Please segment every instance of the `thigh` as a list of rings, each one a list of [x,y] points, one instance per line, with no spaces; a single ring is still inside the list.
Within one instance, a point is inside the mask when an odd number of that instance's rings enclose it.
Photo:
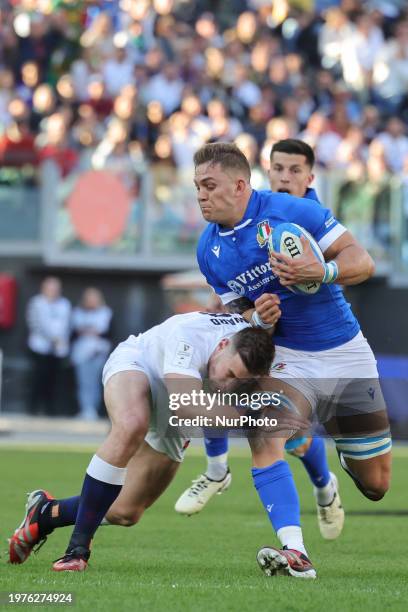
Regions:
[[[164,492],[172,480],[180,464],[179,462],[174,461],[164,454],[158,452],[153,449],[144,441],[141,446],[132,458],[128,464],[125,483],[120,494],[110,509],[107,515],[109,521],[109,516],[122,515],[130,515],[135,512],[142,511],[152,505],[157,498]]]
[[[324,426],[328,434],[336,440],[341,439],[347,439],[370,438],[389,434],[390,426],[386,410],[380,410],[368,413],[360,413],[356,410],[355,414],[346,414],[338,412],[327,421]]]
[[[298,433],[305,435],[311,413],[311,405],[309,401],[299,390],[295,388],[287,381],[283,381],[276,378],[262,379],[261,388],[261,393],[276,394],[276,398],[280,402],[275,406],[268,406],[262,410],[262,416],[276,419],[278,424],[277,429],[265,429],[259,428],[249,433],[248,438],[255,467],[264,467],[284,458],[284,447],[287,440]]]
[[[137,371],[124,371],[118,372],[110,377],[105,384],[104,393],[104,399],[107,411],[113,427],[129,420],[133,421],[135,417],[141,420],[148,427],[150,412],[150,387],[148,378],[143,372]]]

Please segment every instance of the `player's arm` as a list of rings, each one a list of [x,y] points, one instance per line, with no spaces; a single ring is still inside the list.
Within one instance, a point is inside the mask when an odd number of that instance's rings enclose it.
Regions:
[[[253,302],[245,297],[239,297],[227,303],[225,307],[228,312],[241,314],[250,324],[256,327],[262,327],[272,334],[276,323],[281,316],[281,312],[279,307],[280,303],[279,297],[275,294],[264,293]]]
[[[177,417],[182,419],[187,418],[192,418],[198,416],[208,417],[223,416],[230,418],[236,419],[239,414],[234,407],[214,402],[210,396],[215,394],[204,393],[202,380],[191,376],[183,375],[176,372],[172,373],[167,373],[164,377],[165,384],[169,397],[169,406]]]
[[[292,198],[293,216],[295,222],[305,228],[317,241],[324,255],[326,263],[322,263],[314,253],[308,240],[302,236],[301,239],[303,250],[302,256],[294,258],[289,257],[282,253],[270,252],[270,262],[272,270],[279,278],[280,283],[287,286],[312,281],[348,285],[357,284],[369,278],[374,272],[374,263],[367,251],[360,246],[349,231],[336,220],[329,209],[325,209],[312,200]]]
[[[283,410],[281,406],[276,407],[269,405],[259,412],[253,412],[246,404],[245,412],[231,405],[219,402],[216,393],[204,393],[201,379],[176,373],[167,373],[164,378],[169,397],[169,406],[173,413],[182,422],[178,423],[170,422],[173,426],[179,424],[183,426],[182,420],[197,417],[207,417],[208,421],[207,428],[215,427],[218,431],[221,427],[215,417],[224,417],[235,422],[239,416],[261,416],[265,413],[271,418],[276,418],[277,423],[274,427],[274,432],[285,431],[289,429],[296,431],[303,431],[309,428],[310,423],[302,416],[289,411]],[[233,400],[237,393],[223,393],[222,398]],[[259,392],[254,395],[259,396]]]
[[[327,262],[332,261],[336,262],[338,269],[338,275],[335,282],[344,285],[354,285],[362,282],[373,276],[375,269],[375,265],[373,260],[366,250],[359,244],[348,230],[332,244],[328,248],[324,253],[324,257]]]
[[[325,262],[335,262],[335,268],[331,268],[336,274],[335,283],[343,285],[352,285],[361,283],[373,275],[375,268],[374,262],[368,253],[354,238],[347,230],[324,251]],[[301,256],[293,259],[281,253],[271,252],[271,269],[278,276],[281,284],[287,286],[308,281],[323,282],[326,274],[326,268],[318,259],[312,250],[310,244],[305,238],[301,237],[303,252]]]
[[[237,314],[241,315],[249,322],[255,308],[254,304],[249,298],[243,297],[238,297],[225,304],[225,308],[228,313]]]

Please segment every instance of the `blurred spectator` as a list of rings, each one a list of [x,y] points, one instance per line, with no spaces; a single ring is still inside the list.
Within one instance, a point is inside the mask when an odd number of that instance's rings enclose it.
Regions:
[[[393,113],[398,110],[408,92],[408,19],[396,25],[395,32],[395,38],[388,40],[383,44],[375,58],[373,79],[374,85],[374,91],[376,95],[376,100],[384,111]]]
[[[337,153],[337,150],[341,142],[341,137],[336,133],[330,129],[328,119],[322,113],[314,112],[307,123],[306,129],[298,136],[315,149],[316,161],[317,163],[326,167],[330,167]]]
[[[351,126],[337,148],[336,154],[335,165],[339,168],[347,169],[349,165],[355,162],[365,162],[367,154],[364,138],[364,132],[359,126]]]
[[[179,70],[176,64],[168,62],[158,74],[151,78],[144,90],[144,99],[146,102],[159,101],[167,117],[172,112],[180,105],[182,98],[183,82],[179,74]]]
[[[114,56],[109,58],[103,66],[102,72],[108,95],[113,97],[119,94],[123,87],[132,83],[133,77],[133,70],[134,66],[132,61],[128,57],[125,47],[116,47],[115,49]]]
[[[70,146],[68,142],[68,137],[66,120],[62,112],[52,114],[46,121],[45,132],[38,137],[39,151],[39,159],[41,162],[47,160],[53,160],[57,165],[61,173],[64,177],[72,171],[78,162],[79,157],[77,151]]]
[[[25,119],[15,119],[6,129],[4,133],[0,138],[0,165],[4,166],[19,167],[25,166],[26,164],[33,165],[37,165],[37,153],[34,144],[34,138]]]
[[[33,131],[38,131],[43,120],[51,115],[55,111],[56,105],[56,96],[51,86],[47,84],[39,84],[33,93],[32,102],[31,125]]]
[[[117,118],[112,118],[109,124],[108,129],[103,139],[96,149],[91,159],[92,166],[96,169],[108,169],[120,177],[124,184],[131,193],[135,189],[136,170],[142,171],[141,165],[143,164],[143,154],[140,147],[137,142],[133,144],[133,148],[129,146],[128,133],[125,122]]]
[[[72,316],[72,330],[74,334],[71,352],[71,359],[75,369],[78,402],[80,410],[78,417],[87,420],[97,420],[102,397],[102,387],[101,378],[103,367],[111,347],[111,343],[107,338],[111,323],[112,311],[105,303],[104,296],[98,289],[89,287],[84,292],[81,299],[80,305],[74,308]]]
[[[353,30],[347,37],[344,44],[342,46],[341,59],[344,81],[352,88],[362,94],[371,86],[374,59],[382,46],[384,41],[382,30],[375,24],[373,17],[370,13],[361,13],[357,18]]]
[[[373,105],[368,105],[363,108],[362,125],[366,142],[370,142],[380,130],[380,126],[381,120],[380,113],[377,107]]]
[[[353,29],[352,25],[347,16],[341,8],[337,6],[333,6],[326,11],[325,18],[325,22],[320,29],[318,42],[322,66],[326,69],[333,71],[337,76],[341,76],[341,65],[343,46],[347,44],[352,35]]]
[[[30,414],[38,414],[42,412],[50,416],[58,415],[58,408],[56,404],[56,395],[62,361],[69,354],[69,345],[71,306],[68,300],[61,295],[61,283],[59,279],[54,277],[48,277],[42,282],[40,293],[29,300],[27,307],[27,323],[29,332],[28,343],[32,360],[32,377],[29,410]]]
[[[268,178],[258,162],[259,157],[258,144],[254,137],[250,134],[244,132],[235,139],[235,143],[238,147],[245,155],[251,167],[251,183],[252,187],[258,190],[269,188]]]
[[[105,61],[109,60],[114,53],[114,31],[112,21],[110,15],[106,12],[100,12],[95,18],[87,29],[83,33],[80,40],[81,45],[90,52],[90,56],[92,60],[93,69],[101,69]]]
[[[86,99],[87,104],[91,106],[95,111],[99,119],[104,119],[111,113],[113,106],[112,98],[107,94],[106,87],[102,75],[95,73],[89,77],[89,81],[87,87],[88,96]]]
[[[380,133],[375,140],[382,145],[384,152],[384,158],[389,170],[394,173],[398,173],[402,171],[404,166],[404,160],[408,154],[408,138],[406,134],[406,127],[401,119],[394,117],[387,122],[385,131]]]

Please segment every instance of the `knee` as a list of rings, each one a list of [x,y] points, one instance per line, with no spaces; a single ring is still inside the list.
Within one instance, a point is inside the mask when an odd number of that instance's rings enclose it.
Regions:
[[[117,511],[113,513],[109,513],[107,516],[109,523],[120,526],[129,527],[133,526],[139,522],[144,512],[144,508],[133,508],[129,509],[126,509],[122,511]]]
[[[145,438],[148,428],[148,423],[145,418],[132,414],[123,417],[119,422],[113,423],[112,428],[112,435],[117,438],[122,445],[128,448],[133,448],[136,444],[136,446]]]
[[[310,447],[313,438],[301,437],[299,438],[293,438],[287,441],[285,445],[285,449],[288,454],[301,458],[306,454]]]
[[[361,490],[366,497],[372,501],[380,501],[385,495],[389,489],[391,477],[391,469],[387,466],[382,466],[382,468],[368,475],[361,481]]]

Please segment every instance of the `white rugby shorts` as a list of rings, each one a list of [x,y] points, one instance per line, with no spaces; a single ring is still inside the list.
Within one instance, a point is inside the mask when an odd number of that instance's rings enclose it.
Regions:
[[[345,416],[375,412],[386,409],[379,381],[375,357],[366,339],[360,331],[353,339],[338,347],[321,351],[303,351],[277,346],[274,360],[270,372],[271,377],[283,380],[303,394],[309,402],[313,411],[320,423],[324,423],[333,416]]]
[[[131,336],[126,340],[119,344],[109,357],[104,367],[102,375],[102,382],[104,386],[114,374],[125,371],[139,371],[144,373],[149,379],[152,397],[149,429],[146,435],[145,440],[153,449],[168,456],[174,461],[179,462],[183,461],[185,450],[189,442],[187,438],[178,433],[176,428],[172,426],[170,434],[167,430],[170,416],[173,414],[168,407],[167,394],[163,381],[155,381],[143,358],[143,352],[137,337]]]

